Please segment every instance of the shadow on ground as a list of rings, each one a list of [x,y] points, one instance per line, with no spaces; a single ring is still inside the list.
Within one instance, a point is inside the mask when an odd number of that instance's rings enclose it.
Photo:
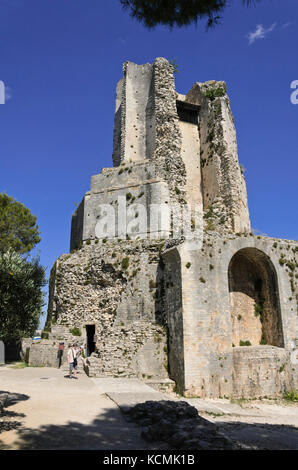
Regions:
[[[23,450],[49,450],[60,449],[83,450],[145,450],[149,449],[164,450],[168,449],[191,450],[199,450],[204,448],[219,449],[294,449],[298,449],[298,430],[293,426],[284,425],[254,424],[239,422],[229,422],[219,421],[212,423],[197,415],[191,410],[185,414],[181,404],[171,401],[139,404],[136,413],[126,415],[126,419],[119,413],[119,409],[107,409],[89,424],[72,421],[64,425],[44,425],[38,428],[24,428],[19,421],[8,420],[2,431],[15,429],[17,434],[14,447]],[[14,394],[0,392],[6,395],[7,407],[20,401],[29,399],[28,395]],[[22,417],[22,415],[11,412],[10,417]],[[0,441],[0,449],[6,449],[4,443]],[[171,416],[177,421],[174,425],[171,421]],[[146,441],[141,439],[141,434]]]
[[[29,400],[27,399],[31,398],[28,395],[16,393],[12,393],[7,391],[0,391],[0,433],[13,430],[21,426],[21,418],[24,418],[25,415],[21,413],[17,413],[13,411],[7,410],[8,407],[12,406],[21,401]],[[1,440],[0,443],[0,448],[2,448],[1,445]]]
[[[157,439],[168,444],[170,449],[185,450],[211,450],[278,449],[298,449],[298,430],[295,426],[238,422],[229,422],[221,420],[213,422],[199,415],[197,409],[184,401],[150,401],[138,404],[127,412],[130,419],[138,423],[142,428],[142,436],[152,442]]]
[[[133,424],[126,422],[120,413],[121,422],[119,419],[119,409],[108,409],[103,412],[90,424],[83,424],[79,422],[70,422],[64,425],[45,425],[38,428],[19,428],[17,431],[17,438],[15,443],[16,449],[27,450],[52,450],[56,449],[71,450],[111,450],[116,449],[120,450],[131,449],[139,449],[141,450],[150,448],[146,444],[140,437],[140,429]]]
[[[285,425],[252,423],[234,422],[221,422],[217,421],[216,423],[220,432],[221,432],[232,440],[238,442],[244,448],[262,450],[298,450],[298,430],[295,426]]]

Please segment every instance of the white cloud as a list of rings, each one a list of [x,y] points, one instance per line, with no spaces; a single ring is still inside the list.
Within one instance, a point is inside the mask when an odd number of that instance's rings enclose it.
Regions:
[[[256,26],[256,30],[254,32],[250,32],[248,35],[249,45],[253,44],[256,40],[260,39],[264,39],[268,34],[274,30],[277,24],[278,23],[273,23],[268,29],[264,28],[263,25],[260,24]]]

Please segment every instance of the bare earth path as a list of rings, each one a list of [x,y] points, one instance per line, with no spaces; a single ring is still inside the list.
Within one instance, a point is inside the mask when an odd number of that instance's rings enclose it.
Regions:
[[[6,366],[0,368],[0,397],[6,396],[5,416],[4,420],[0,418],[0,450],[35,449],[142,450],[161,450],[167,448],[165,443],[156,442],[152,445],[140,438],[140,428],[131,422],[126,421],[120,410],[148,400],[184,400],[196,408],[201,416],[216,424],[220,432],[247,449],[298,449],[298,406],[282,401],[272,401],[268,400],[233,403],[226,399],[208,400],[182,398],[173,394],[167,395],[161,394],[136,379],[119,379],[108,378],[91,379],[81,372],[78,380],[66,378],[68,372],[63,366],[60,370],[52,368],[32,368],[16,369]]]
[[[0,367],[0,393],[7,392],[7,415],[5,423],[0,424],[0,449],[96,449],[110,450],[117,449],[123,450],[134,449],[155,449],[139,437],[141,431],[132,423],[127,423],[117,405],[105,395],[101,393],[93,382],[83,373],[78,375],[78,380],[66,378],[67,372],[65,368],[58,369],[50,368],[33,368],[15,369],[11,367]]]

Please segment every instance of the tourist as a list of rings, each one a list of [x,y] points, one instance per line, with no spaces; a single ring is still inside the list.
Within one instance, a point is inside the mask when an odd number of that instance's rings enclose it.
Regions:
[[[77,348],[77,344],[73,344],[69,349],[67,355],[67,359],[69,367],[69,378],[73,378],[77,379],[77,359],[78,355]]]
[[[84,345],[81,345],[80,347],[77,355],[77,359],[81,359],[81,360],[85,369],[86,366],[86,362],[84,350]]]

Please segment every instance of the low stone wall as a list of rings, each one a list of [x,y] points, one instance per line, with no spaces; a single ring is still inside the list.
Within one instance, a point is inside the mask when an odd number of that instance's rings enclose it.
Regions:
[[[58,353],[58,344],[50,340],[43,340],[39,343],[32,343],[30,348],[29,361],[29,365],[34,366],[58,367],[59,362]],[[63,363],[66,362],[66,350],[63,355],[62,359]]]
[[[233,348],[233,363],[234,367],[233,376],[233,397],[240,397],[251,398],[268,397],[268,398],[281,396],[287,391],[292,389],[293,385],[291,377],[290,362],[289,352],[285,349],[272,346],[264,346],[246,347],[237,347]]]

